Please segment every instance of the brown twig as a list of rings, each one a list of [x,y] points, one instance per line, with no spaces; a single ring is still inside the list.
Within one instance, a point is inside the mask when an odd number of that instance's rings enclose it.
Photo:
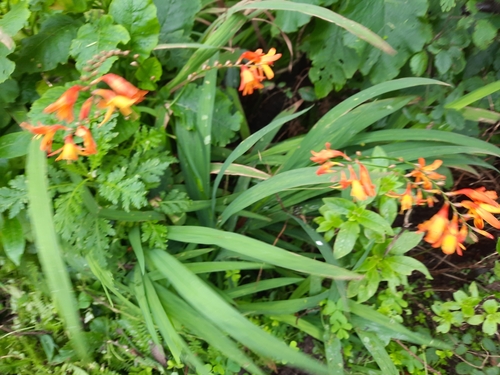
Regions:
[[[427,368],[427,370],[433,373],[438,375],[442,375],[441,373],[433,368],[425,362],[419,357],[415,354],[399,340],[395,339],[394,341],[397,343],[413,357],[419,361],[419,362]]]

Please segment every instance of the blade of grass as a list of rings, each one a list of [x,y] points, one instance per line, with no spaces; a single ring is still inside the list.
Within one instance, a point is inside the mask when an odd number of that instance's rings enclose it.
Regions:
[[[272,176],[262,171],[252,167],[244,165],[238,164],[233,163],[228,166],[224,172],[224,175],[228,175],[248,177],[257,179],[262,180],[266,180]],[[211,169],[210,174],[218,174],[221,170],[223,163],[211,163]]]
[[[329,291],[327,291],[314,296],[304,298],[279,301],[244,303],[238,304],[238,309],[246,315],[257,315],[255,314],[271,315],[294,314],[300,311],[318,307],[320,302],[326,299],[329,295]]]
[[[69,274],[63,260],[63,255],[59,245],[54,225],[52,204],[49,194],[49,184],[47,176],[47,164],[45,152],[40,150],[40,141],[32,141],[29,147],[26,169],[26,173],[28,180],[29,213],[33,227],[35,242],[37,246],[38,256],[56,308],[62,319],[68,332],[72,345],[79,357],[87,362],[91,356],[84,335],[79,316],[77,302],[72,287]]]
[[[289,1],[277,0],[242,3],[236,5],[230,9],[229,14],[239,11],[247,9],[278,10],[294,11],[319,18],[335,24],[343,28],[388,54],[394,55],[396,52],[392,47],[379,36],[364,26],[342,16],[326,8],[310,4],[298,3]]]
[[[273,315],[268,318],[282,322],[299,329],[316,339],[322,342],[323,338],[323,328],[313,324],[304,319],[299,318],[294,315]]]
[[[259,141],[265,135],[280,127],[284,124],[300,116],[309,110],[310,108],[304,110],[294,114],[276,119],[262,129],[253,134],[238,145],[226,159],[221,168],[214,182],[212,193],[212,206],[214,210],[215,204],[216,192],[226,170],[234,161],[245,153]]]
[[[283,250],[279,248],[239,234],[208,228],[193,226],[184,226],[182,227],[168,227],[168,238],[176,241],[218,246],[257,260],[280,267],[291,269],[297,271],[329,278],[334,279],[357,279],[362,277],[357,274],[339,267],[317,261]]]
[[[160,340],[156,331],[147,299],[145,290],[142,270],[141,270],[136,266],[133,272],[134,275],[133,280],[133,285],[134,295],[137,301],[142,312],[142,315],[147,329],[155,345],[160,345]]]
[[[399,90],[415,86],[435,84],[444,85],[448,84],[439,81],[423,78],[403,78],[378,84],[372,87],[355,94],[332,109],[317,122],[304,138],[297,149],[290,156],[280,170],[282,172],[295,168],[306,165],[309,159],[310,151],[325,143],[325,134],[329,128],[336,127],[336,122],[346,114],[366,101],[391,91]],[[344,140],[334,137],[327,140],[332,142],[333,149],[335,146],[334,142],[344,142]]]
[[[384,375],[398,375],[399,373],[386,350],[382,342],[377,336],[376,334],[357,329],[356,331],[363,344],[372,355],[377,364]]]
[[[257,375],[264,375],[264,373],[254,364],[252,360],[241,351],[237,346],[235,342],[230,339],[219,329],[214,325],[205,319],[196,310],[191,307],[184,301],[176,295],[165,288],[158,284],[154,284],[156,290],[163,306],[168,314],[185,326],[195,334],[204,340],[232,360],[239,364],[246,370]]]
[[[496,92],[500,90],[500,81],[496,81],[473,91],[466,95],[465,95],[458,99],[446,104],[444,107],[448,109],[454,109],[458,110],[463,108],[468,105],[479,100]]]
[[[461,111],[465,119],[471,121],[482,122],[490,124],[496,124],[500,119],[500,113],[493,111],[486,110],[486,109],[470,107],[464,107]]]
[[[303,354],[292,349],[282,341],[264,331],[243,317],[239,312],[229,305],[216,293],[172,256],[166,252],[159,250],[154,250],[147,253],[148,263],[154,266],[165,275],[172,285],[186,301],[209,321],[251,350],[263,356],[287,362],[291,365],[318,375],[329,375],[328,371],[323,365]]]
[[[293,284],[300,282],[304,280],[303,278],[298,278],[285,277],[281,278],[275,278],[246,284],[230,289],[224,291],[230,298],[237,298],[252,294]]]
[[[324,333],[324,338],[323,338],[325,349],[325,355],[327,363],[332,375],[344,375],[344,361],[342,353],[342,344],[341,340],[336,337],[336,335],[329,331]]]
[[[142,247],[141,239],[140,230],[138,226],[136,226],[130,230],[129,235],[129,240],[132,248],[137,258],[137,259],[141,273],[143,276],[145,273],[145,264],[144,251]]]

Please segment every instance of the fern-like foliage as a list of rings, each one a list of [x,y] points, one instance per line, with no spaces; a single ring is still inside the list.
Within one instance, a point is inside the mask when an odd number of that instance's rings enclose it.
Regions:
[[[167,195],[162,194],[159,200],[156,200],[155,203],[160,211],[167,215],[172,215],[181,214],[187,211],[192,203],[188,196],[186,192],[180,191],[175,189],[170,191]]]
[[[150,248],[154,248],[165,249],[167,242],[167,226],[153,222],[146,222],[141,225],[141,233],[142,231],[141,240],[143,243],[147,243]]]
[[[25,208],[28,201],[27,192],[26,179],[24,175],[19,175],[8,182],[9,187],[4,187],[0,188],[0,213],[4,212],[8,210],[9,212],[8,216],[11,218],[15,217],[19,212]]]

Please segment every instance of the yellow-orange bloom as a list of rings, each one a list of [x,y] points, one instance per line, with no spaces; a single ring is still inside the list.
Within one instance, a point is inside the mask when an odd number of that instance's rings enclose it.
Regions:
[[[360,177],[359,180],[354,170],[350,164],[348,167],[350,173],[350,177],[348,180],[344,171],[341,172],[340,186],[344,189],[351,186],[351,193],[350,195],[360,201],[365,200],[369,197],[372,197],[376,195],[375,190],[368,172],[364,166],[358,162],[360,169]]]
[[[56,117],[60,120],[69,123],[73,122],[74,118],[73,109],[76,101],[78,97],[79,92],[83,87],[79,85],[75,85],[66,90],[57,101],[46,107],[43,112],[46,113],[51,113],[56,112]]]
[[[79,119],[80,121],[88,118],[94,99],[95,98],[91,97],[86,100],[85,101],[82,106],[79,115]]]
[[[120,96],[124,96],[130,99],[133,99],[135,104],[141,102],[144,98],[148,91],[138,89],[137,87],[132,84],[122,77],[112,73],[108,73],[93,82],[94,83],[101,81],[105,82],[116,94]]]
[[[63,147],[49,154],[50,157],[56,154],[60,154],[56,159],[56,161],[62,160],[73,161],[78,159],[78,157],[81,153],[81,149],[74,143],[72,134],[65,137],[65,142]]]
[[[462,206],[468,209],[468,216],[474,218],[474,226],[479,229],[484,229],[484,221],[485,221],[495,228],[500,230],[500,221],[491,213],[500,213],[500,207],[491,205],[484,203],[477,203],[469,201],[460,202]]]
[[[431,164],[426,166],[424,158],[418,158],[418,166],[412,171],[405,176],[408,177],[415,177],[415,184],[422,184],[423,188],[427,190],[432,189],[433,185],[431,180],[442,180],[446,179],[446,177],[434,171],[439,168],[442,164],[442,160],[436,160]]]
[[[328,141],[325,145],[325,149],[322,150],[318,152],[312,151],[311,152],[312,156],[313,155],[310,159],[312,161],[319,164],[323,164],[324,163],[330,159],[338,157],[342,157],[347,160],[351,160],[347,155],[340,151],[336,150],[331,150],[330,148],[330,144]]]
[[[81,151],[80,154],[85,156],[92,155],[97,153],[97,146],[95,141],[94,140],[90,131],[87,127],[83,126],[78,126],[77,130],[75,131],[75,135],[82,138],[83,140],[84,147]]]
[[[400,214],[401,214],[405,211],[411,209],[416,200],[415,199],[412,194],[412,184],[408,182],[405,192],[402,194],[388,193],[390,194],[386,194],[391,197],[395,197],[399,198],[401,206]]]
[[[424,238],[425,241],[431,244],[435,244],[438,240],[439,241],[449,223],[449,218],[448,220],[449,212],[449,204],[445,203],[439,211],[430,219],[418,225],[418,232],[428,232]]]
[[[243,92],[242,95],[244,96],[253,93],[255,89],[260,89],[264,87],[261,83],[263,79],[253,67],[241,66],[240,75],[240,85],[238,90]]]
[[[274,77],[274,73],[271,68],[274,62],[280,58],[283,54],[276,54],[276,48],[271,48],[267,54],[264,54],[262,49],[258,49],[254,52],[250,51],[244,52],[236,62],[238,64],[244,59],[249,60],[249,62],[255,65],[259,71],[259,75],[265,75],[268,79],[272,79]]]
[[[92,92],[93,95],[97,95],[103,98],[98,104],[98,108],[107,108],[107,111],[102,122],[98,125],[101,126],[110,120],[112,113],[117,109],[125,116],[130,116],[133,112],[131,106],[137,102],[133,99],[121,95],[117,95],[114,91],[110,90],[102,89],[97,89]]]
[[[467,226],[463,223],[459,232],[458,227],[458,218],[455,213],[450,223],[446,227],[444,232],[440,239],[431,245],[435,248],[441,247],[443,253],[449,255],[457,252],[458,255],[462,255],[462,250],[465,250],[465,246],[462,244],[467,237],[468,233]]]
[[[500,204],[495,200],[499,198],[498,197],[496,191],[487,191],[485,187],[481,187],[474,189],[468,188],[460,189],[446,194],[451,196],[460,195],[465,195],[471,199],[476,203],[485,203],[496,207],[500,207]]]
[[[55,135],[58,130],[71,130],[68,127],[61,125],[39,126],[35,127],[30,124],[26,122],[22,122],[20,125],[22,128],[29,131],[35,135],[35,139],[43,136],[40,146],[40,149],[49,153],[52,151],[52,147],[53,139]]]

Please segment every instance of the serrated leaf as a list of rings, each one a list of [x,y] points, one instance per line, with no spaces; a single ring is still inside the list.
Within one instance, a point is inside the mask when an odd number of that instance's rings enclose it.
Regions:
[[[77,30],[81,26],[81,22],[67,15],[61,14],[56,14],[44,20],[38,33],[22,40],[22,46],[19,59],[17,63],[20,72],[37,72],[51,70],[55,68],[58,64],[67,62],[69,55],[70,47],[77,34]]]
[[[410,67],[411,69],[413,74],[417,76],[422,76],[426,69],[427,69],[428,63],[428,56],[426,51],[421,51],[411,57],[410,63]]]
[[[240,112],[235,110],[232,102],[221,90],[217,90],[212,121],[212,144],[224,147],[233,139],[236,133],[240,128],[243,118]]]
[[[356,71],[360,62],[359,56],[354,49],[344,46],[342,38],[344,31],[336,25],[326,22],[318,21],[314,30],[302,46],[301,49],[307,52],[312,63],[312,67],[309,72],[309,76],[315,87],[315,93],[318,98],[324,98],[332,89],[338,90],[342,88],[348,79],[352,77]]]
[[[339,259],[343,257],[352,252],[360,231],[360,227],[356,222],[348,221],[340,225],[339,229],[340,229],[336,237],[333,249],[335,258]]]
[[[28,201],[27,192],[26,179],[24,175],[19,175],[8,183],[9,187],[4,187],[0,188],[0,213],[9,210],[9,218],[15,217],[20,211],[24,209]]]
[[[18,266],[20,265],[20,261],[25,249],[25,240],[22,226],[19,220],[15,217],[13,218],[8,218],[4,219],[3,226],[1,229],[0,236],[3,247],[5,252],[9,259],[10,259]]]
[[[167,241],[167,227],[163,224],[159,224],[151,222],[146,222],[141,225],[141,230],[142,232],[141,237],[141,241],[148,244],[149,248],[165,249]]]
[[[474,31],[472,35],[472,40],[474,44],[481,50],[487,49],[494,40],[498,32],[497,28],[492,25],[488,20],[482,19],[477,22],[475,26]]]
[[[84,25],[78,30],[77,37],[73,41],[70,48],[70,53],[76,60],[76,66],[80,72],[91,58],[95,55],[103,51],[109,51],[117,48],[120,43],[125,44],[129,42],[130,36],[127,30],[122,25],[113,25],[113,18],[108,15],[103,15],[99,20]],[[107,73],[118,57],[114,56],[106,60],[98,69],[99,73]]]
[[[440,0],[440,3],[441,9],[443,12],[447,12],[449,11],[456,6],[456,4],[455,0]]]
[[[133,54],[139,54],[142,61],[148,57],[153,49],[158,43],[158,38],[160,29],[160,25],[157,18],[156,8],[152,0],[113,0],[110,5],[109,10],[109,14],[114,18],[115,22],[122,25],[128,30],[130,37],[130,49]]]
[[[183,213],[187,211],[192,202],[189,198],[187,193],[182,191],[176,190],[171,190],[165,198],[158,202],[160,210],[164,213],[168,215],[172,215],[179,214]]]
[[[358,13],[352,19],[363,24],[372,23],[371,29],[375,31],[398,52],[395,56],[390,56],[370,47],[362,55],[362,64],[360,69],[363,74],[368,75],[373,83],[379,83],[396,77],[412,53],[420,52],[425,44],[432,39],[432,29],[425,19],[428,7],[428,0],[401,0],[396,2],[381,0],[368,1],[358,0],[350,6],[360,8]]]
[[[136,175],[130,178],[125,178],[125,172],[124,168],[119,168],[108,174],[104,173],[98,177],[99,185],[98,191],[101,196],[116,205],[120,204],[127,213],[131,206],[137,208],[141,208],[147,205],[147,201],[145,197],[146,191],[143,181],[140,181],[140,176]]]

